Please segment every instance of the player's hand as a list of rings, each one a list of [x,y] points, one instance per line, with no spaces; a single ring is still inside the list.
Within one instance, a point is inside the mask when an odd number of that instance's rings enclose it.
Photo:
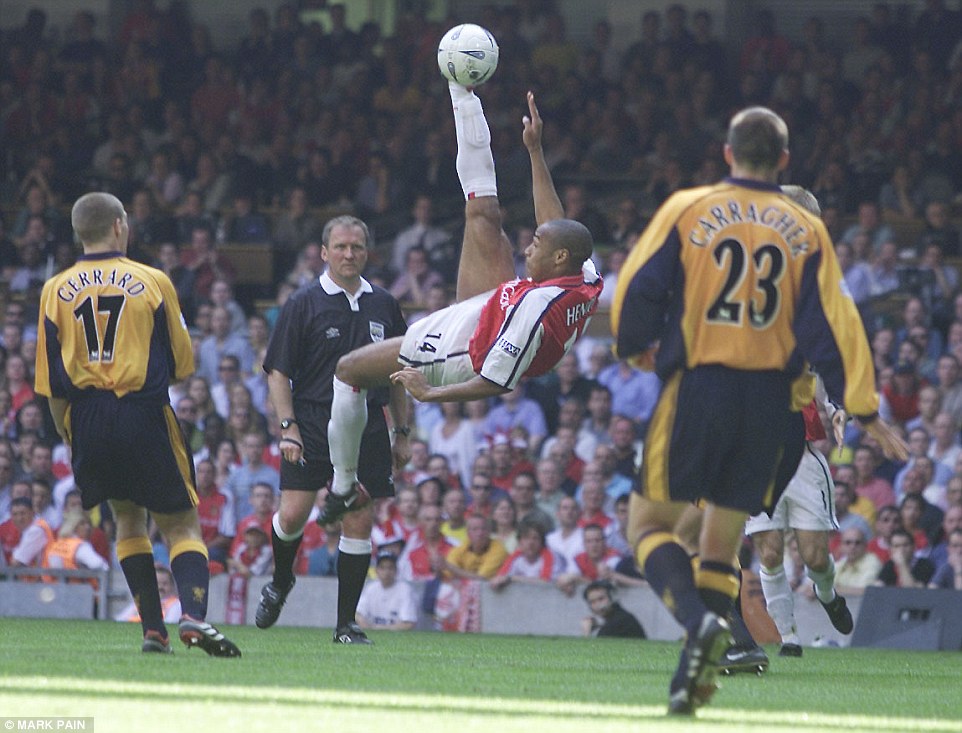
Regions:
[[[529,115],[524,116],[522,121],[524,127],[522,136],[524,144],[529,151],[540,149],[542,145],[542,136],[543,122],[536,104],[533,91],[527,91],[527,99],[529,110]]]
[[[844,441],[844,431],[848,416],[844,409],[840,409],[835,412],[832,418],[833,433],[837,446],[841,448]]]
[[[419,371],[411,367],[407,367],[392,374],[390,378],[392,384],[401,384],[411,396],[415,399],[422,402],[426,402],[432,388],[428,383],[424,375]]]
[[[859,423],[864,430],[876,440],[886,457],[901,461],[906,461],[909,454],[908,447],[905,441],[897,431],[880,417],[867,424]]]
[[[397,471],[402,471],[411,458],[410,440],[408,436],[398,433],[394,437],[392,448],[393,463],[394,467]]]

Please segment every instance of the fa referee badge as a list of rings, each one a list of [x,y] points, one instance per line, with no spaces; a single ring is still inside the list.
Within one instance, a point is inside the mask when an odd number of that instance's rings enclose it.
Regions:
[[[377,322],[369,321],[369,331],[372,342],[376,343],[384,341],[385,335],[385,328],[384,324]]]

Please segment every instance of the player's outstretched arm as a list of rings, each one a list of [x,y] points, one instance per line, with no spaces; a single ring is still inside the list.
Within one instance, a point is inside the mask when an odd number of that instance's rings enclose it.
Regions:
[[[522,137],[529,154],[531,164],[533,197],[537,224],[541,225],[547,221],[564,218],[564,209],[556,191],[551,175],[545,160],[542,142],[543,121],[538,110],[533,92],[529,90],[526,96],[530,114],[523,117],[523,130]]]
[[[901,461],[906,461],[908,457],[908,446],[899,433],[882,418],[878,417],[870,422],[866,423],[858,421],[860,426],[877,441],[885,456],[889,458]]]
[[[392,384],[401,384],[416,399],[421,402],[463,402],[495,396],[508,392],[509,390],[477,375],[466,382],[436,387],[429,385],[424,375],[416,369],[407,367],[392,374],[391,379]]]

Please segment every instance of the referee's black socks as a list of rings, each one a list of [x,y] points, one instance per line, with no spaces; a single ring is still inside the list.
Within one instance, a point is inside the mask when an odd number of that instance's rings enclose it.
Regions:
[[[279,523],[279,514],[275,513],[272,522],[271,537],[274,561],[273,585],[279,589],[287,589],[294,580],[293,568],[303,537],[303,530],[294,537],[287,536],[281,537]]]
[[[367,576],[371,561],[372,544],[370,539],[349,538],[342,535],[339,542],[337,562],[338,590],[337,615],[337,627],[339,628],[355,621],[356,610]]]

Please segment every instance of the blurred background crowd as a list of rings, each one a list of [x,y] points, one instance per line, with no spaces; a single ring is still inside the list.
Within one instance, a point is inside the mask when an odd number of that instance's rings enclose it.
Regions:
[[[450,302],[461,239],[462,205],[448,95],[435,63],[437,40],[460,19],[426,12],[423,3],[403,3],[389,31],[373,19],[350,24],[342,4],[276,3],[250,10],[243,35],[218,44],[187,2],[136,0],[121,19],[79,10],[63,32],[52,33],[41,7],[3,21],[0,67],[0,346],[0,539],[6,564],[40,563],[44,553],[22,539],[41,518],[54,536],[75,494],[66,447],[59,445],[44,403],[32,391],[39,289],[47,277],[74,262],[68,209],[78,194],[106,190],[123,200],[130,215],[130,256],[166,270],[177,287],[194,341],[198,372],[170,389],[172,404],[193,449],[205,531],[212,559],[236,573],[269,573],[270,520],[278,488],[277,428],[260,363],[279,308],[292,290],[314,281],[322,269],[319,236],[328,217],[349,211],[367,220],[375,237],[367,278],[392,290],[413,320]],[[962,173],[962,14],[942,1],[870,4],[842,33],[814,14],[791,37],[778,30],[778,3],[754,3],[744,43],[726,39],[709,12],[679,4],[637,12],[630,45],[615,46],[612,22],[603,16],[573,30],[559,2],[478,3],[472,20],[490,29],[500,43],[500,68],[480,92],[491,128],[506,226],[519,255],[533,236],[528,160],[519,135],[526,89],[535,89],[545,119],[545,152],[568,215],[590,227],[609,299],[625,255],[661,201],[678,188],[714,182],[725,175],[721,149],[728,118],[744,105],[763,104],[783,115],[791,131],[792,162],[785,179],[814,191],[871,340],[885,416],[904,427],[914,453],[906,465],[888,464],[854,426],[842,446],[825,444],[837,477],[839,584],[863,568],[850,587],[878,582],[896,527],[913,537],[908,567],[927,561],[932,572],[895,573],[896,582],[962,584],[962,296],[960,292]],[[485,530],[506,552],[553,553],[556,582],[569,591],[581,580],[639,581],[623,532],[628,495],[660,385],[656,377],[611,361],[604,308],[594,329],[556,371],[490,403],[414,407],[415,458],[398,479],[398,498],[380,507],[379,544],[404,541],[398,573],[409,581],[444,575],[447,551],[468,541],[468,514],[482,514]],[[332,574],[337,527],[309,531],[298,571]],[[104,505],[82,522],[64,524],[111,562],[109,509]]]

